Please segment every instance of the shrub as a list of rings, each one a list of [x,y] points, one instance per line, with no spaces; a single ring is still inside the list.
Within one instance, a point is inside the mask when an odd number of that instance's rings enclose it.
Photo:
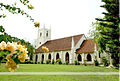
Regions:
[[[40,62],[37,63],[40,64]]]
[[[105,66],[109,66],[109,63],[106,57],[102,57],[102,61],[104,65]]]
[[[75,61],[75,65],[79,64],[77,62],[77,61]]]
[[[52,64],[54,64],[54,59],[52,59]]]
[[[48,64],[52,61],[49,59],[47,61],[46,59],[46,64]]]
[[[77,64],[80,65],[79,61]]]
[[[66,65],[68,65],[68,63],[70,62],[66,61]]]
[[[33,61],[32,60],[28,60],[23,63],[24,64],[33,64]]]
[[[43,58],[41,61],[41,64],[43,64]]]
[[[76,59],[75,64],[76,65],[80,65],[80,64]]]
[[[99,63],[97,59],[95,60],[94,61],[95,66],[99,66]]]
[[[57,60],[58,64],[62,64],[62,63],[61,59],[59,59]]]

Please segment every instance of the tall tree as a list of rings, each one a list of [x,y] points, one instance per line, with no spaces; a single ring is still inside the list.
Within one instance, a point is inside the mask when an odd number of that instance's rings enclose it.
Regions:
[[[110,56],[114,59],[113,60],[115,67],[119,62],[119,48],[120,44],[119,39],[119,1],[117,0],[102,0],[102,2],[106,3],[100,7],[104,8],[106,11],[106,12],[101,13],[105,15],[104,18],[96,18],[97,22],[96,29],[97,32],[95,33],[97,34],[96,37],[95,37],[99,47],[100,47],[100,48],[99,52],[101,53],[105,51],[107,53],[112,55]]]

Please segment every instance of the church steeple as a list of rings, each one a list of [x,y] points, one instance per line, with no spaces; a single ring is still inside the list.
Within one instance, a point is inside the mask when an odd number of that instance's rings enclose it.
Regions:
[[[44,28],[39,28],[38,30],[37,43],[36,48],[37,48],[49,40],[51,40],[51,29],[49,29],[45,28],[45,23],[43,27]]]

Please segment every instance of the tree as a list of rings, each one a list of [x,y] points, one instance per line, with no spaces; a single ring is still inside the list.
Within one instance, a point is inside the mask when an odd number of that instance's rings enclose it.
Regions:
[[[107,9],[106,10],[106,12],[101,13],[104,14],[104,18],[96,18],[97,22],[95,23],[96,27],[95,38],[97,42],[100,49],[99,50],[100,53],[103,53],[104,51],[109,54],[110,54],[113,60],[115,66],[117,66],[117,65],[119,62],[119,48],[120,44],[119,39],[119,1],[117,0],[102,0],[102,2],[106,3],[100,7]]]
[[[29,42],[25,42],[25,40],[17,38],[18,37],[13,37],[5,32],[5,30],[3,26],[1,24],[0,29],[0,42],[5,41],[7,44],[8,40],[10,42],[20,42],[20,44],[25,45],[27,47],[28,51],[28,56],[29,54],[31,61],[32,59],[32,57],[34,52],[34,48]],[[39,27],[40,25],[40,23],[38,22],[34,22],[34,20],[31,16],[22,9],[20,8],[22,7],[16,7],[20,5],[16,5],[18,4],[15,2],[11,5],[7,4],[5,4],[2,2],[0,2],[0,12],[2,13],[2,11],[8,10],[7,11],[13,14],[18,14],[25,15],[29,18],[30,18],[31,21],[35,23],[34,24],[35,27]],[[16,2],[19,2],[25,6],[29,9],[31,9],[31,10],[35,8],[30,4],[29,5],[29,1],[27,0],[19,0]],[[0,13],[0,18],[6,18],[7,16],[7,15],[3,13],[3,14],[1,14]]]

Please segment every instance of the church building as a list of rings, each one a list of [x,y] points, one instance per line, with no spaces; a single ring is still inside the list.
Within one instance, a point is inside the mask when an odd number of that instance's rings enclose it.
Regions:
[[[97,50],[97,47],[93,40],[88,40],[85,36],[84,34],[76,35],[68,37],[52,40],[51,39],[51,29],[48,29],[44,27],[45,28],[39,28],[38,33],[37,41],[36,45],[36,49],[33,59],[37,62],[41,62],[42,59],[46,64],[46,60],[50,59],[52,61],[53,58],[56,63],[57,59],[61,59],[62,63],[66,63],[67,60],[69,63],[70,64],[74,64],[76,60],[77,61],[82,64],[84,64],[85,61],[85,59],[87,64],[94,64],[94,60],[97,59],[101,64],[101,57]],[[42,53],[41,50],[42,46],[48,47],[49,51],[48,53]]]

